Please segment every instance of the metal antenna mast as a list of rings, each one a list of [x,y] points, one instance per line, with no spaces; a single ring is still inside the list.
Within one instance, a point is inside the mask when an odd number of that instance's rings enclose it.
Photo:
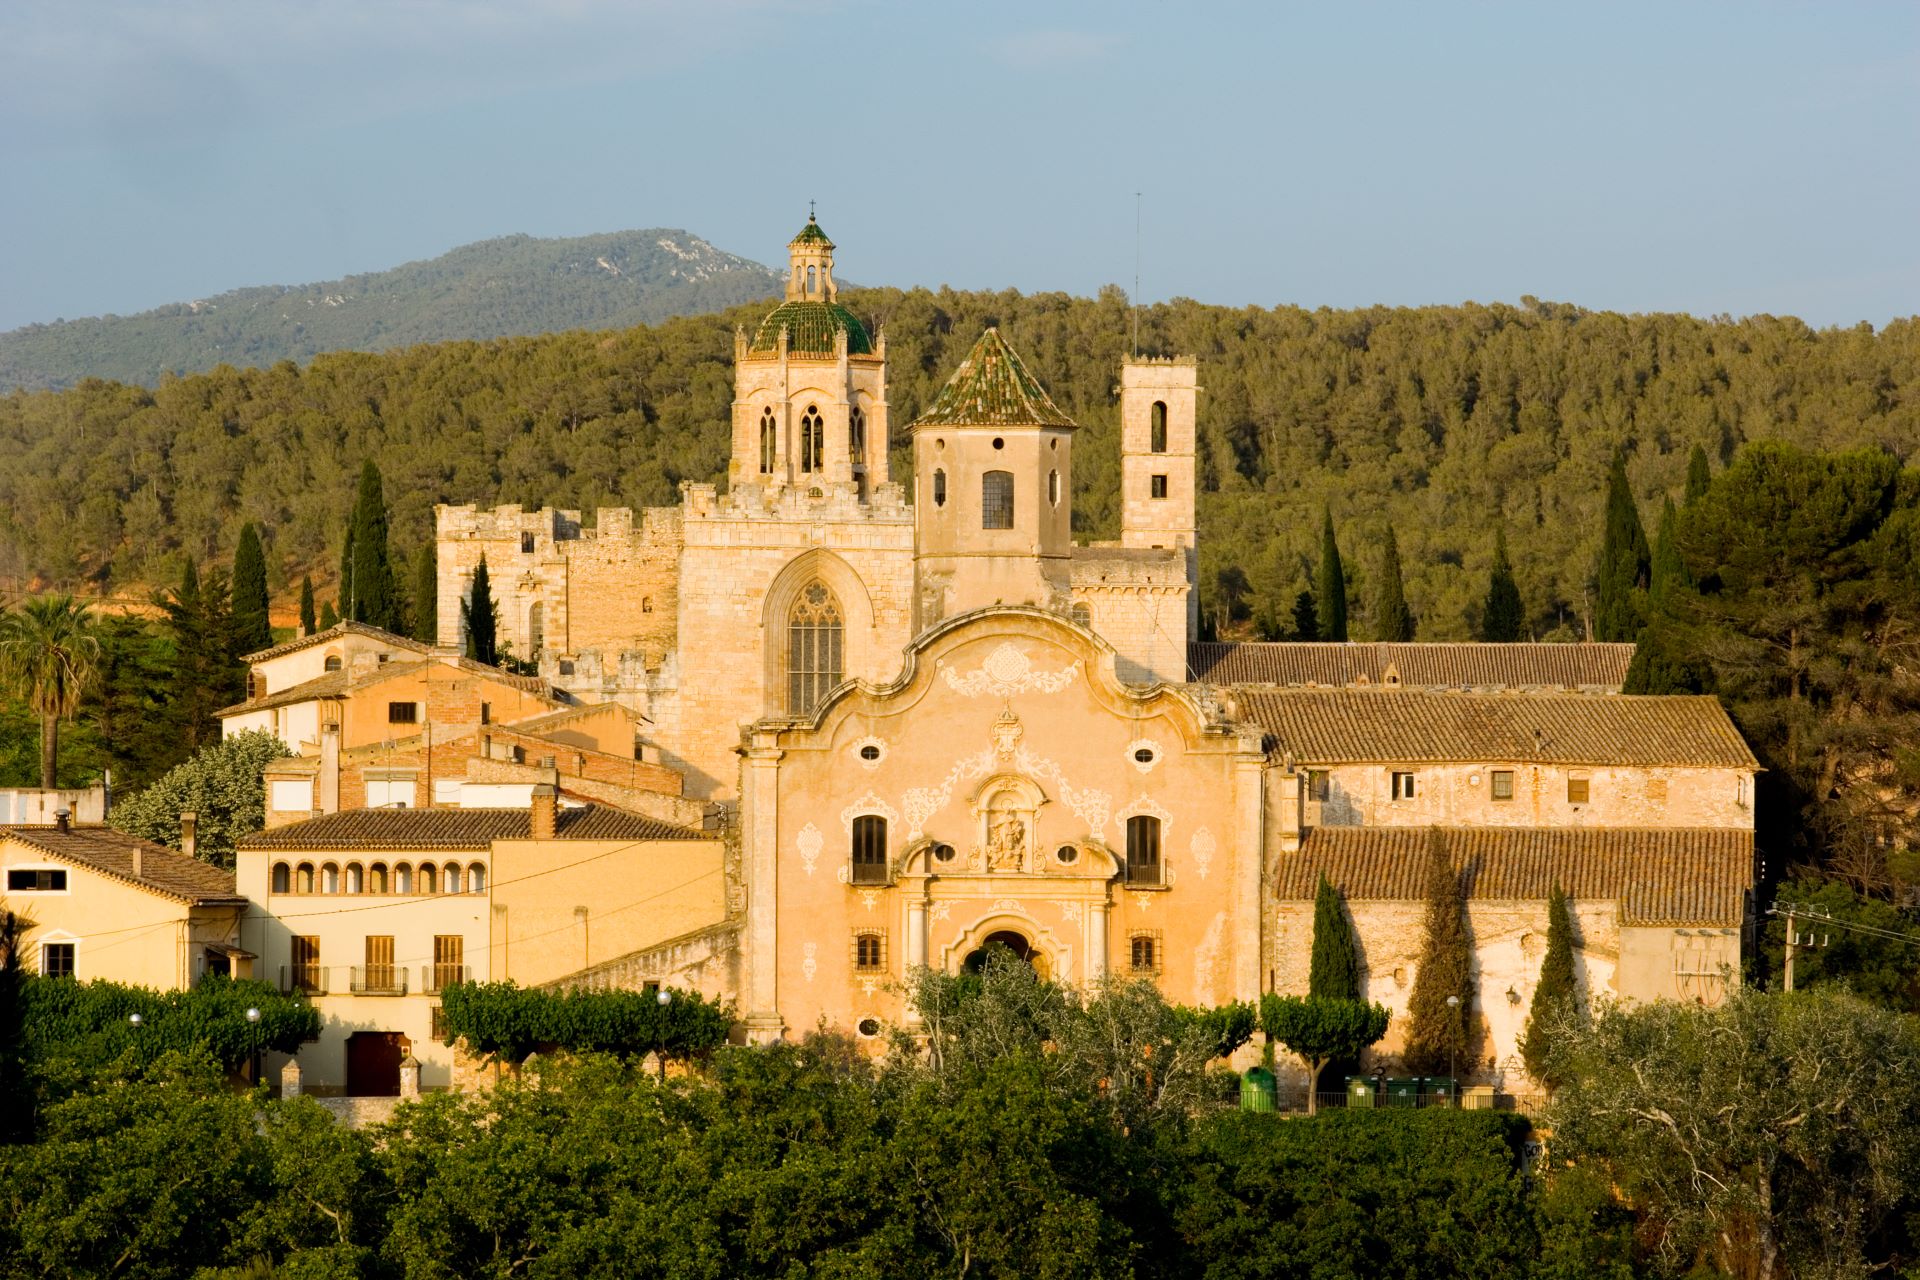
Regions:
[[[1138,357],[1139,351],[1138,329],[1139,325],[1141,245],[1141,193],[1136,191],[1136,257],[1134,278],[1132,330],[1132,354]]]

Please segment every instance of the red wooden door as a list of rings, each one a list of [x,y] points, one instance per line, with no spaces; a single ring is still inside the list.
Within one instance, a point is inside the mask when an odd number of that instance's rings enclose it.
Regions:
[[[397,1096],[399,1092],[400,1064],[411,1044],[403,1034],[394,1032],[356,1032],[350,1036],[347,1045],[347,1093],[351,1096]]]

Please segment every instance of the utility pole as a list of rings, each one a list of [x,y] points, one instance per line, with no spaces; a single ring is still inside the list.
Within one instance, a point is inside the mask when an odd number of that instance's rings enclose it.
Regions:
[[[1786,910],[1786,939],[1784,951],[1784,991],[1791,993],[1794,989],[1794,962],[1797,940],[1795,930],[1795,906],[1789,903]]]

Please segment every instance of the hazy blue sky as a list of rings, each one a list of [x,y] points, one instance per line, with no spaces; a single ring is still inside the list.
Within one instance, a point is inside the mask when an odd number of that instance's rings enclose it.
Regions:
[[[816,3],[410,0],[3,0],[0,12],[0,328],[386,267],[496,234],[568,235],[657,225],[685,227],[725,249],[772,263],[815,197],[847,277],[865,283],[1091,292],[1107,281],[1132,287],[1136,191],[1144,192],[1142,296],[1240,304],[1408,304],[1540,297],[1605,309],[1793,313],[1825,326],[1920,312],[1920,4],[1266,4]]]

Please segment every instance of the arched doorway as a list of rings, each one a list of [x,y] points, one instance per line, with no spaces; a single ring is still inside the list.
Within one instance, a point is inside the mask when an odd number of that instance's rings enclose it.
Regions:
[[[984,967],[989,949],[996,946],[1003,947],[1015,957],[1030,964],[1043,980],[1049,977],[1046,955],[1034,947],[1031,940],[1021,933],[1013,930],[998,930],[987,935],[980,946],[968,954],[962,962],[962,972],[976,975]]]

